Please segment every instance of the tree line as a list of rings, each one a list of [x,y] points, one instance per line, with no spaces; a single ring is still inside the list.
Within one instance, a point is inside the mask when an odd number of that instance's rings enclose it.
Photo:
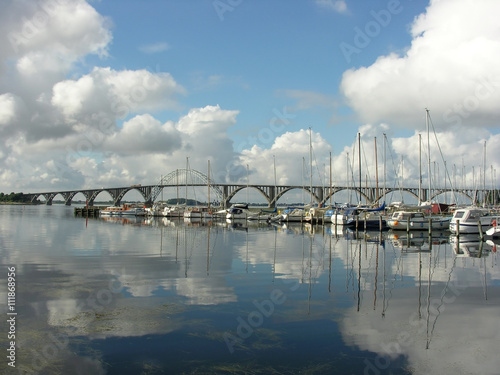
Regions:
[[[21,192],[17,193],[12,192],[9,194],[5,194],[2,192],[0,192],[0,202],[7,202],[26,203],[30,203],[30,198]]]

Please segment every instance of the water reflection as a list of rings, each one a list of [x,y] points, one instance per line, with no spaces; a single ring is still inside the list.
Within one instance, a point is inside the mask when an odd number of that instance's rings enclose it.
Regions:
[[[113,217],[96,219],[74,218],[70,207],[0,208],[0,235],[2,264],[15,265],[19,273],[17,306],[21,318],[18,329],[18,367],[26,371],[51,374],[72,373],[77,368],[86,373],[128,374],[149,373],[338,373],[449,374],[472,373],[495,374],[500,363],[494,352],[499,335],[498,320],[500,274],[497,263],[496,244],[465,237],[455,238],[437,231],[430,239],[427,232],[353,232],[330,226],[290,224],[268,225],[264,223],[195,221]],[[1,285],[2,294],[6,294],[6,285]]]

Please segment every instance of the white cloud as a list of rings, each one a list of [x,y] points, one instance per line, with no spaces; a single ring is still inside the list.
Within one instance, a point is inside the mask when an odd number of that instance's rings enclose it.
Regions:
[[[128,70],[118,71],[107,68],[94,68],[91,73],[76,80],[61,81],[54,85],[51,104],[58,108],[65,116],[66,121],[74,122],[79,121],[89,122],[89,119],[96,115],[105,113],[113,118],[122,118],[131,113],[136,113],[141,111],[161,109],[175,109],[179,107],[176,96],[186,93],[184,88],[175,82],[171,75],[167,73],[152,73],[146,70]]]
[[[18,101],[19,99],[15,96],[9,93],[5,94],[0,94],[0,128],[8,125],[12,123],[16,118],[18,114],[18,105],[19,107]]]
[[[169,49],[169,45],[167,43],[163,42],[159,42],[157,43],[145,45],[139,47],[139,50],[145,53],[150,54],[157,53],[165,51]]]
[[[168,122],[163,124],[148,114],[139,115],[124,123],[122,129],[108,138],[103,146],[103,149],[125,155],[136,154],[134,155],[157,153],[170,154],[175,150],[180,148],[182,144],[181,135],[175,128],[172,122]]]
[[[67,69],[81,57],[90,54],[107,55],[107,47],[112,38],[109,28],[109,21],[83,0],[67,1],[63,0],[53,1],[29,2],[8,2],[5,8],[9,9],[2,14],[11,15],[7,23],[10,29],[4,35],[5,40],[0,45],[6,56],[12,56],[18,58],[17,69],[24,75],[30,75],[47,70]]]
[[[367,122],[385,121],[395,126],[411,128],[423,126],[422,113],[426,106],[434,112],[436,127],[459,126],[498,126],[497,120],[500,110],[497,105],[500,99],[500,30],[494,18],[487,15],[500,13],[500,3],[493,0],[474,1],[468,0],[455,1],[451,0],[431,1],[425,13],[416,18],[411,29],[413,40],[405,55],[401,56],[393,53],[385,56],[380,56],[371,66],[348,70],[342,75],[341,90],[349,104],[358,114],[361,120]]]
[[[276,163],[276,167],[277,184],[292,184],[299,185],[303,184],[308,186],[310,182],[310,166],[309,131],[303,129],[297,132],[288,132],[276,138],[272,146],[268,149],[263,149],[256,145],[249,149],[241,151],[240,162],[241,165],[249,165],[251,172],[250,180],[266,184],[274,184],[274,160]],[[312,148],[314,152],[312,161],[313,167],[313,184],[320,184],[320,174],[324,183],[324,165],[330,150],[330,146],[319,133],[313,131],[311,137]]]
[[[344,0],[316,0],[316,4],[321,7],[330,10],[332,10],[339,13],[343,13],[347,12],[347,6]]]

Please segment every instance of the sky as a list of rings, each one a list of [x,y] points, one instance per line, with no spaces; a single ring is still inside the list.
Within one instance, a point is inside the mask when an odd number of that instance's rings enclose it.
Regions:
[[[332,185],[351,186],[361,174],[364,183],[374,185],[378,176],[379,184],[417,186],[420,177],[434,186],[496,187],[498,183],[500,127],[500,27],[494,15],[500,14],[500,2],[493,0],[399,0],[380,1],[328,0],[274,1],[254,0],[120,0],[1,0],[0,31],[0,192],[36,192],[152,184],[174,170],[188,167],[207,174],[209,160],[214,181],[259,184],[302,184],[312,178],[314,184],[328,184],[332,164]],[[426,129],[426,107],[430,115],[430,134]]]

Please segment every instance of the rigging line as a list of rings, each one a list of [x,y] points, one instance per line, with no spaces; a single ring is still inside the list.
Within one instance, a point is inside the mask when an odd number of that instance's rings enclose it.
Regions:
[[[320,185],[323,186],[323,181],[322,174],[320,172],[318,164],[314,150],[311,143],[311,147],[313,158],[316,168],[319,177]]]
[[[400,190],[402,187],[402,181],[400,181],[398,170],[398,169],[395,164],[393,155],[391,147],[389,147],[389,152],[392,164],[395,177],[393,188],[394,189],[396,188],[396,184]],[[384,134],[384,137],[388,142],[386,134]]]
[[[394,278],[391,284],[391,288],[389,290],[389,296],[387,300],[386,306],[383,312],[383,316],[385,316],[385,310],[386,312],[389,306],[389,303],[392,298],[393,289],[395,288],[396,281],[399,271],[400,266],[399,264],[402,258],[403,252],[400,251],[399,259],[396,261],[397,267],[395,275],[394,273]],[[396,253],[396,249],[393,245],[393,255],[395,259],[397,257]]]
[[[455,267],[456,263],[457,256],[455,256],[454,259],[453,264],[451,268],[449,273],[447,282],[442,292],[441,293],[440,303],[438,307],[437,308],[437,312],[436,316],[432,325],[431,331],[426,344],[426,349],[429,349],[430,344],[432,339],[434,330],[438,319],[440,315],[441,311],[440,309],[444,303],[444,297],[448,289],[449,284],[451,280],[451,276]]]
[[[429,119],[430,124],[431,124],[434,135],[438,149],[440,153],[441,158],[444,164],[446,177],[447,177],[449,182],[452,189],[453,198],[457,203],[457,199],[455,191],[455,187],[453,183],[452,182],[450,175],[448,171],[447,165],[445,162],[442,150],[439,142],[437,136],[432,119],[430,115],[430,113],[428,113]]]
[[[356,190],[356,186],[357,182],[355,179],[354,172],[354,167],[356,158],[353,156],[357,154],[356,153],[357,135],[353,144],[352,152],[353,158],[352,156],[352,161],[348,159],[348,166],[350,167],[351,177],[350,181],[352,183],[350,184],[348,180],[347,182],[350,186],[349,193],[352,197],[352,193]],[[358,194],[356,194],[355,193],[358,204],[361,204]],[[361,185],[359,188],[361,189]],[[351,199],[349,199],[350,203]]]
[[[215,254],[215,250],[218,237],[218,232],[219,234],[218,227],[219,226],[215,226],[216,229],[215,234],[215,239],[211,242],[213,242],[212,251],[211,250],[210,260],[209,264],[211,265],[212,264],[212,260]]]
[[[361,147],[361,150],[366,167],[367,165],[368,167],[368,163],[364,147]],[[368,181],[373,181],[371,180],[370,169],[368,168],[364,168],[368,171],[366,175],[367,175]],[[360,144],[363,145],[363,143]]]

